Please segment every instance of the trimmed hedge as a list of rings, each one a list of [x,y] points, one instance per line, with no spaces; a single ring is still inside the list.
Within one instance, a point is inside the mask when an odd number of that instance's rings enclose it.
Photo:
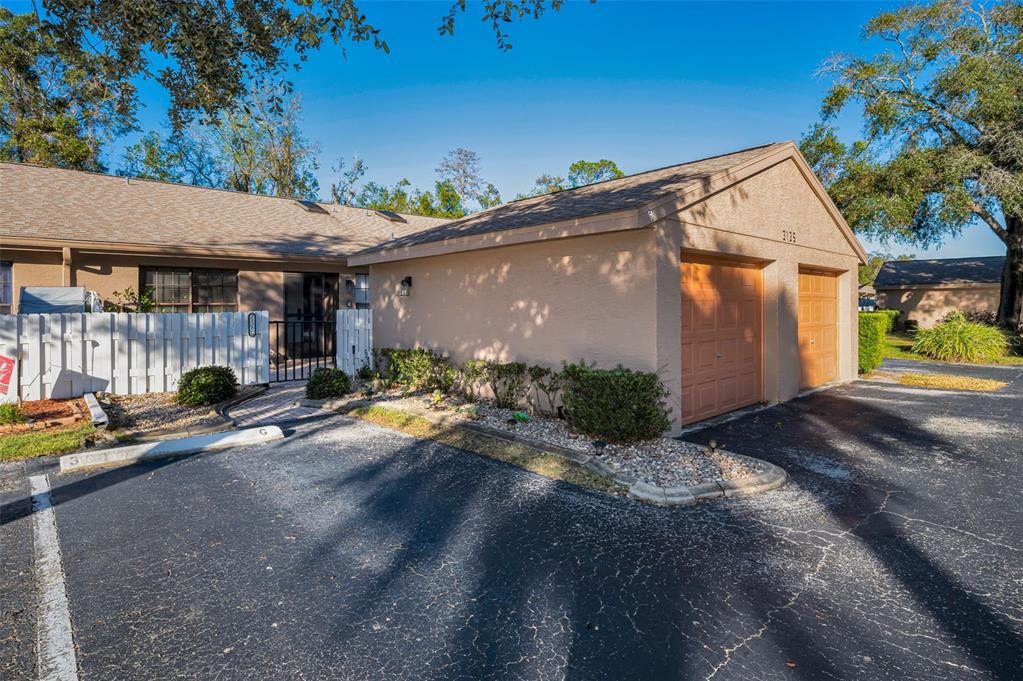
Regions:
[[[884,342],[891,316],[882,312],[859,313],[859,343],[858,366],[859,373],[864,374],[871,372],[881,366],[883,359]]]
[[[620,366],[611,370],[600,370],[581,361],[579,364],[565,364],[562,374],[564,385],[562,395],[567,421],[578,431],[591,436],[618,443],[651,439],[659,436],[672,425],[665,399],[669,394],[655,373],[633,371]]]
[[[178,384],[177,402],[189,406],[201,406],[215,404],[230,399],[237,394],[239,385],[234,371],[229,367],[212,365],[193,369],[185,373],[181,378]]]
[[[898,310],[877,310],[876,312],[887,316],[887,321],[886,334],[891,333],[894,329],[902,312]]]
[[[970,321],[960,311],[947,314],[942,322],[930,329],[917,329],[912,351],[940,361],[959,362],[975,362],[995,360],[1007,354],[1008,340],[1004,332],[997,327]]]
[[[333,399],[341,397],[349,392],[351,382],[349,377],[341,368],[319,367],[313,371],[306,385],[306,397],[310,399]]]

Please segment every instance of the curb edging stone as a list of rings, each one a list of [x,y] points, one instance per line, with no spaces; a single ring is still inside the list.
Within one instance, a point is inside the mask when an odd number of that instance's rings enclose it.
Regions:
[[[97,467],[130,464],[153,459],[172,457],[238,446],[257,444],[283,439],[284,435],[278,426],[263,426],[226,433],[216,433],[171,440],[156,441],[147,443],[73,453],[59,458],[60,473]]]
[[[724,452],[731,456],[753,462],[766,469],[761,473],[734,480],[710,481],[691,486],[675,486],[665,487],[645,482],[634,476],[618,472],[594,456],[585,454],[579,451],[470,422],[463,421],[444,415],[415,410],[387,407],[386,403],[372,402],[361,400],[361,404],[349,403],[349,408],[353,409],[359,406],[377,406],[397,412],[410,414],[424,418],[438,425],[451,426],[527,446],[537,450],[569,460],[613,481],[617,484],[627,488],[629,498],[661,506],[692,506],[700,502],[724,497],[729,498],[766,492],[782,486],[787,482],[788,476],[784,469],[761,459],[729,452]]]

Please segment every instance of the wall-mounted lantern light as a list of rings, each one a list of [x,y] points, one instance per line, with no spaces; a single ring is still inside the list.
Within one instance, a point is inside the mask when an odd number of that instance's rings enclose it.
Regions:
[[[351,279],[346,279],[344,283],[345,290],[348,295],[354,295],[355,289],[355,282]]]
[[[410,296],[412,288],[412,276],[406,276],[400,281],[398,289],[398,295],[405,297]]]

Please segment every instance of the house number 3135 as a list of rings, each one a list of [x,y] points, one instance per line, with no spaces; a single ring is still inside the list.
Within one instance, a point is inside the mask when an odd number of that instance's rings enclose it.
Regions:
[[[796,243],[796,232],[789,230],[783,230],[783,241],[790,243]]]

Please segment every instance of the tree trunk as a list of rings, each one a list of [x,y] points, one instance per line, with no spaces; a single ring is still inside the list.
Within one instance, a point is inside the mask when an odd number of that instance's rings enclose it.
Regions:
[[[1023,275],[1023,215],[1006,215],[1006,236],[1004,240],[1007,249],[1001,284],[1001,294],[997,317],[997,324],[1012,329],[1023,336]]]

